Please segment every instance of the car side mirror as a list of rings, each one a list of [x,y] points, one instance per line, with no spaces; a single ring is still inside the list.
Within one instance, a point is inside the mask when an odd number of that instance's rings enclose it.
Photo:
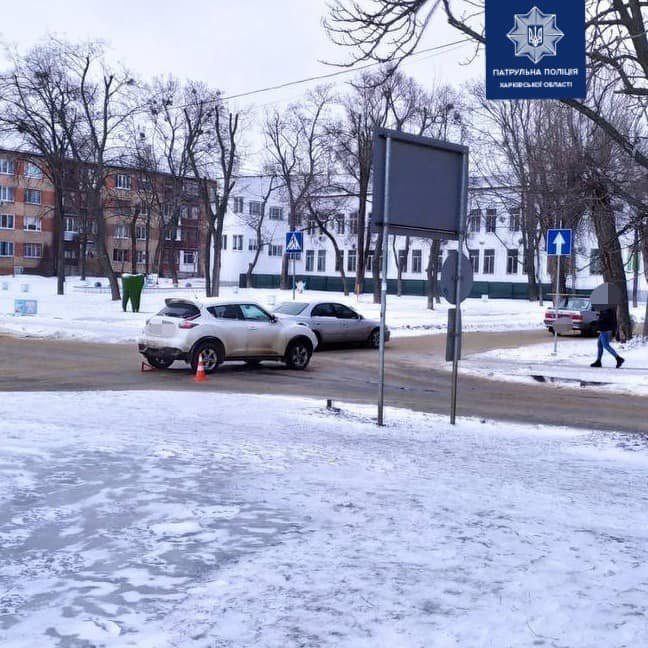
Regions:
[[[275,314],[271,314],[270,317],[271,324],[272,323],[276,323],[280,320],[278,318]]]

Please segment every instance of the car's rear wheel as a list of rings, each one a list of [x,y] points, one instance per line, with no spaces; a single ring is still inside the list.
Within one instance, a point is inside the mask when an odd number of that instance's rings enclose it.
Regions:
[[[202,358],[206,374],[212,374],[223,361],[223,350],[220,344],[216,342],[208,341],[200,344],[195,349],[191,359],[191,365],[194,374],[197,370],[200,355],[202,355]]]
[[[376,327],[370,334],[368,338],[368,343],[369,347],[376,349],[380,348],[380,329]]]
[[[174,360],[162,356],[158,356],[153,354],[148,354],[145,356],[149,365],[157,369],[162,369],[160,370],[168,369],[172,364]]]
[[[312,347],[308,341],[300,339],[293,341],[288,345],[285,356],[285,362],[289,368],[297,370],[303,370],[308,366],[312,353]]]

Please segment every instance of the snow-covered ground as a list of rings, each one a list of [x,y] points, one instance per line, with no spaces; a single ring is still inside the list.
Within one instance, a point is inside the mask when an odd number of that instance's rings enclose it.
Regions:
[[[441,417],[388,409],[385,429],[373,425],[374,408],[343,405],[340,413],[327,412],[319,403],[278,398],[196,393],[10,393],[0,398],[0,645],[4,648],[97,647],[177,648],[272,647],[434,648],[498,646],[639,647],[648,637],[648,525],[648,441],[636,436],[464,420],[454,429]]]
[[[144,292],[139,313],[122,312],[121,303],[111,301],[109,293],[81,290],[78,278],[68,278],[65,296],[56,296],[56,279],[31,276],[0,277],[0,287],[6,284],[7,289],[0,290],[0,332],[23,336],[73,339],[97,342],[133,342],[143,327],[146,319],[163,307],[165,298],[176,296],[201,297],[204,293],[194,280],[194,288],[174,291],[169,281],[162,280],[162,290],[151,289]],[[463,303],[463,324],[466,331],[493,331],[541,328],[545,309],[523,300],[488,300],[470,299]],[[387,323],[395,336],[418,335],[426,333],[446,333],[448,304],[444,301],[433,311],[427,309],[425,297],[388,297]],[[358,301],[354,295],[346,297],[340,293],[307,291],[297,296],[298,302],[318,299],[335,300],[351,305],[365,316],[379,319],[380,310],[369,294],[362,295]],[[290,291],[268,290],[238,290],[227,288],[222,290],[222,297],[247,297],[271,309],[273,305],[293,298]],[[14,317],[14,299],[26,299],[38,300],[38,314],[33,316]],[[29,286],[29,292],[21,291],[24,284]],[[88,283],[92,287],[96,280],[91,278]]]
[[[577,337],[559,337],[556,356],[553,342],[516,348],[498,349],[468,356],[461,363],[461,372],[501,381],[524,382],[544,382],[563,387],[580,389],[584,388],[648,396],[648,341],[636,337],[627,343],[612,342],[612,346],[626,361],[620,369],[616,369],[614,358],[605,351],[603,358],[603,368],[591,368],[589,364],[597,358],[597,340]],[[438,366],[450,369],[447,363],[438,362]]]

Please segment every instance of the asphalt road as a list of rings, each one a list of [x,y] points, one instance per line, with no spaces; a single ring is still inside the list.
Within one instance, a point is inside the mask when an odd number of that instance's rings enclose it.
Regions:
[[[346,348],[327,349],[315,354],[308,369],[303,372],[292,371],[277,363],[266,363],[256,368],[237,363],[223,365],[203,383],[196,384],[188,368],[180,363],[171,370],[142,373],[140,369],[141,359],[133,345],[108,345],[34,339],[22,339],[0,336],[0,391],[125,390],[196,390],[289,395],[369,403],[377,401],[378,355],[374,350]],[[562,389],[552,385],[529,385],[501,382],[460,375],[458,415],[526,422],[576,426],[592,430],[615,430],[631,432],[648,432],[648,402],[645,398],[597,392],[590,389]],[[430,369],[430,361],[444,356],[445,335],[410,338],[396,338],[389,343],[386,358],[386,405],[444,414],[449,412],[450,372]],[[547,341],[546,332],[526,332],[464,334],[464,355],[494,348],[513,347]]]

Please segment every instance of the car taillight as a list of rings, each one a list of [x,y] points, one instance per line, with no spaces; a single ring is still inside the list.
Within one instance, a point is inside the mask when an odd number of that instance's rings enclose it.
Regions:
[[[555,318],[555,312],[550,311],[546,311],[545,314],[545,319],[551,319]]]
[[[583,320],[583,316],[581,315],[573,315],[572,318],[573,321],[581,321]]]
[[[186,319],[181,321],[177,326],[181,329],[192,329],[198,326],[199,326],[199,324]]]

